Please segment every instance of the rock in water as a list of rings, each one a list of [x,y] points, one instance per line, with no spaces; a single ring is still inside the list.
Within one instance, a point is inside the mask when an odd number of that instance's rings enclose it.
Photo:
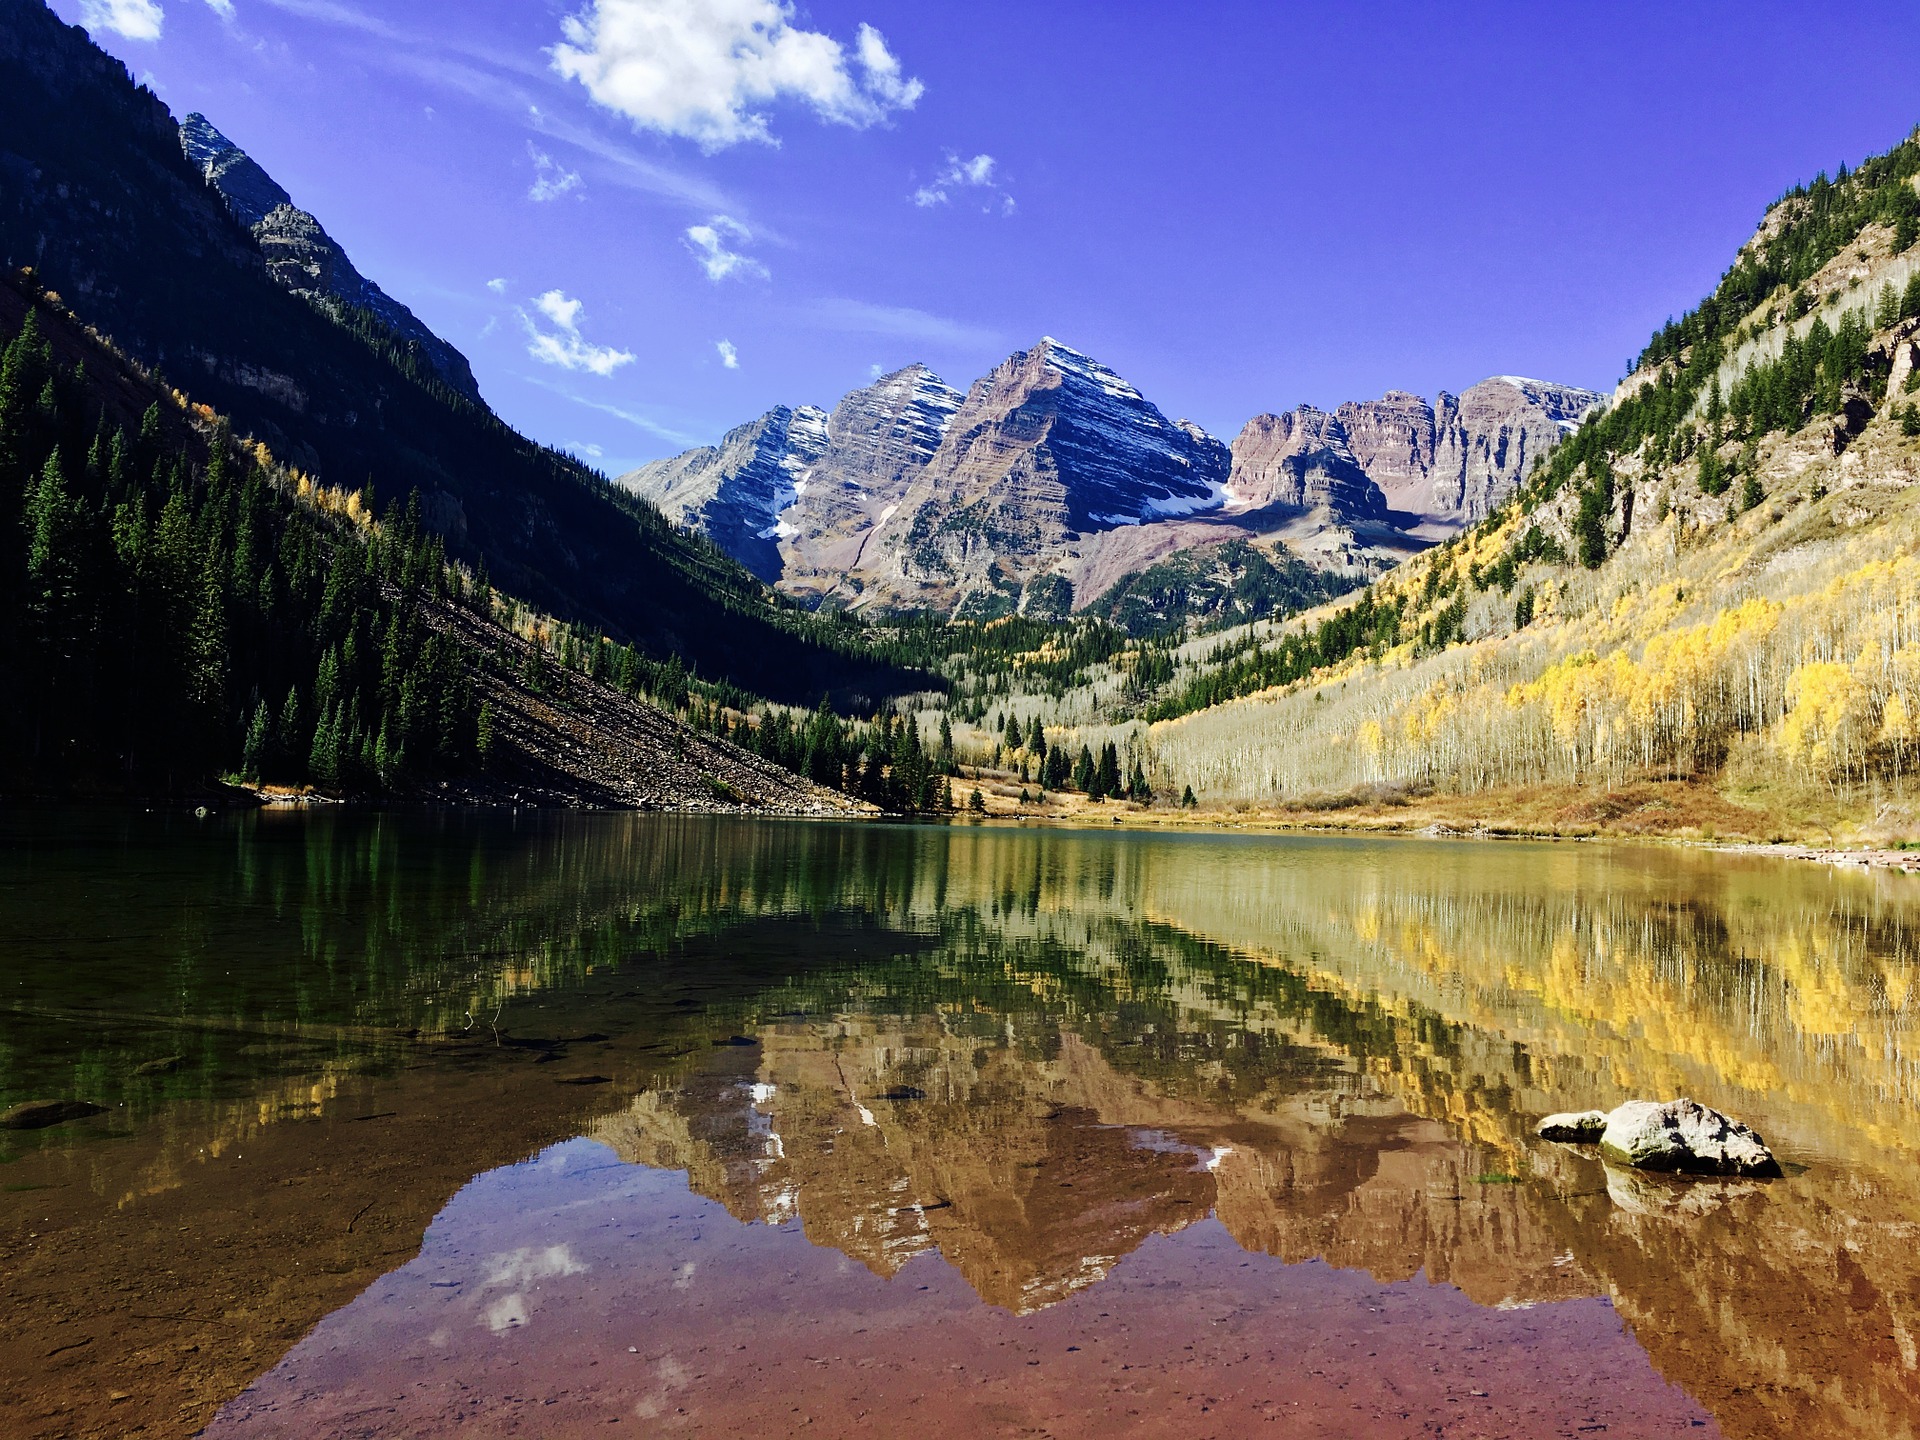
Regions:
[[[1618,1163],[1650,1170],[1719,1175],[1778,1176],[1781,1169],[1768,1147],[1752,1129],[1688,1098],[1668,1102],[1630,1101],[1610,1112],[1599,1141],[1603,1156]]]
[[[76,1100],[41,1100],[20,1103],[0,1113],[0,1129],[13,1130],[29,1130],[45,1128],[70,1121],[104,1113],[104,1107],[88,1102]]]
[[[1570,1143],[1591,1143],[1599,1140],[1608,1123],[1607,1111],[1589,1110],[1580,1112],[1569,1112],[1550,1115],[1541,1120],[1536,1128],[1536,1132],[1542,1139]]]

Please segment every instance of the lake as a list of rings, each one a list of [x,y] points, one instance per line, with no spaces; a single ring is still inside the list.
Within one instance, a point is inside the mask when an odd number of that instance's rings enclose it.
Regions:
[[[101,1113],[0,1136],[0,1434],[166,1436],[983,1435],[1912,1436],[1920,1426],[1920,1100],[1913,996],[1920,880],[1664,847],[795,823],[658,815],[278,814],[196,818],[20,812],[0,821],[0,1102],[86,1099]],[[1686,1094],[1753,1124],[1786,1166],[1775,1181],[1676,1180],[1620,1171],[1531,1135],[1541,1113]]]

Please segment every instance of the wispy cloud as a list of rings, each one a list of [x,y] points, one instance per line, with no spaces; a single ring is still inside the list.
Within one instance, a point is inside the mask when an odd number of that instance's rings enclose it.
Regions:
[[[523,108],[529,124],[542,135],[577,149],[602,162],[604,168],[596,172],[597,178],[620,187],[677,201],[702,210],[723,211],[738,207],[727,193],[702,177],[687,175],[634,154],[630,149],[536,105],[530,104]]]
[[[914,191],[911,197],[914,205],[925,208],[949,204],[957,194],[980,201],[983,213],[999,213],[1010,216],[1017,210],[1016,203],[1002,182],[995,157],[984,153],[966,159],[949,150],[944,164],[931,180]]]
[[[719,355],[723,368],[736,371],[739,367],[738,350],[730,340],[722,339],[716,342],[715,347]]]
[[[486,284],[487,289],[496,294],[504,294],[508,287],[508,281],[503,277],[498,277],[489,280]]]
[[[80,11],[81,24],[89,29],[113,32],[131,40],[156,41],[161,38],[164,24],[164,10],[157,0],[81,0]]]
[[[685,233],[685,242],[710,280],[717,283],[730,278],[755,275],[765,279],[769,272],[759,261],[729,247],[735,243],[745,243],[753,238],[749,228],[727,215],[714,215],[708,222],[688,227]]]
[[[887,336],[967,349],[991,349],[1003,344],[1001,337],[992,330],[907,307],[882,305],[844,298],[824,298],[813,302],[803,310],[804,317],[821,328],[849,333]]]
[[[553,328],[546,331],[530,316],[521,310],[521,318],[529,337],[528,353],[533,359],[568,370],[609,377],[621,366],[632,363],[636,358],[633,353],[606,346],[595,345],[585,340],[579,326],[584,303],[555,288],[537,297],[534,306]]]
[[[258,0],[286,13],[377,41],[357,52],[369,64],[409,76],[505,114],[517,116],[539,134],[603,161],[603,168],[590,172],[596,180],[677,201],[703,211],[738,209],[738,202],[707,180],[652,161],[554,112],[548,102],[558,87],[550,67],[541,58],[493,48],[444,33],[415,33],[337,0]]]
[[[578,405],[615,418],[647,434],[683,447],[699,443],[698,437],[674,429],[630,408],[577,395],[563,386],[535,375],[520,376],[527,382]]]
[[[589,0],[586,9],[562,21],[563,41],[550,52],[555,72],[581,83],[596,102],[646,129],[693,140],[710,152],[746,141],[775,142],[763,107],[784,99],[806,104],[823,120],[860,129],[877,123],[894,111],[913,108],[925,90],[920,81],[908,77],[878,31],[863,23],[850,50],[828,35],[799,26],[790,0]]]
[[[529,142],[528,151],[536,172],[535,179],[528,193],[528,198],[537,203],[550,202],[580,189],[582,181],[579,173],[565,168],[546,153]]]
[[[234,0],[205,0],[209,7],[223,20],[232,21],[235,17],[235,11]]]

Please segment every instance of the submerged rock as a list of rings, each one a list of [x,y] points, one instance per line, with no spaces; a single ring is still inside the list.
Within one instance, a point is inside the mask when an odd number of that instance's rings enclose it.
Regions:
[[[1630,1101],[1611,1111],[1599,1139],[1602,1156],[1617,1163],[1648,1170],[1717,1175],[1779,1176],[1778,1162],[1756,1131],[1692,1100],[1683,1098],[1668,1102]]]
[[[28,1130],[39,1129],[103,1113],[105,1107],[81,1100],[40,1100],[19,1103],[0,1113],[0,1129],[13,1130]]]
[[[1535,1130],[1541,1138],[1553,1141],[1576,1143],[1588,1143],[1598,1141],[1609,1123],[1607,1112],[1596,1110],[1567,1112],[1550,1115],[1541,1120]]]

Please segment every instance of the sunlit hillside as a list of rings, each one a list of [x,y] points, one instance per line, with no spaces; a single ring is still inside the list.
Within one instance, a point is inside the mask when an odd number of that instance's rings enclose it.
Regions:
[[[1610,406],[1534,472],[1525,488],[1481,526],[1408,563],[1359,596],[1179,669],[1158,707],[1118,729],[1085,731],[1140,753],[1163,789],[1191,785],[1203,802],[1324,805],[1333,797],[1384,800],[1556,787],[1639,788],[1672,813],[1641,828],[1801,834],[1866,822],[1900,832],[1920,735],[1920,400],[1914,338],[1920,326],[1918,139],[1781,198],[1703,306],[1657,334]]]

